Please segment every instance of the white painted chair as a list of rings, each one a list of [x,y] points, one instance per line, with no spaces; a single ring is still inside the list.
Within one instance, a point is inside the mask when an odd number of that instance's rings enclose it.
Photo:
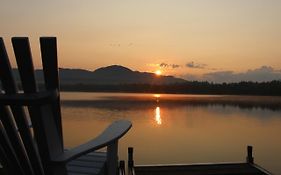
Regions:
[[[44,87],[45,91],[38,91],[35,79],[30,47],[28,38],[11,38],[20,76],[23,93],[18,92],[2,37],[0,40],[0,76],[2,89],[0,96],[0,163],[2,167],[1,172],[8,174],[23,175],[63,175],[102,174],[117,175],[118,154],[118,141],[131,127],[131,122],[124,120],[113,122],[100,136],[86,143],[72,149],[66,150],[63,145],[63,138],[61,120],[58,71],[57,60],[57,47],[56,38],[52,37],[42,37],[40,40],[41,52],[45,82]],[[107,152],[105,153],[94,151],[107,146]],[[30,128],[30,121],[32,125]]]

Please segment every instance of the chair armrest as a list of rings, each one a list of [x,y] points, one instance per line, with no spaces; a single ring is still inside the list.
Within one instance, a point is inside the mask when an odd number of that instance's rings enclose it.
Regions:
[[[52,162],[62,163],[66,163],[82,155],[86,154],[104,147],[109,145],[113,143],[123,136],[125,134],[126,134],[131,127],[132,125],[130,121],[124,120],[120,120],[114,122],[103,131],[99,136],[92,140],[81,145],[64,152],[63,154],[58,156],[59,157],[52,158]]]
[[[59,94],[60,93],[56,90],[52,90],[54,91],[45,91],[33,93],[26,93],[8,94],[2,94],[0,90],[0,104],[3,105],[38,105],[43,104],[52,103],[52,101],[58,98]]]

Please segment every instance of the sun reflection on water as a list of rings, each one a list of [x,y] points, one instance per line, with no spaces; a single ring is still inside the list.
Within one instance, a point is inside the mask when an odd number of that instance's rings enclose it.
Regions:
[[[160,111],[160,107],[156,107],[155,112],[155,120],[158,125],[161,125],[162,123]]]
[[[153,98],[154,96],[156,98],[156,102],[159,102],[159,98],[162,96],[159,94],[153,94]]]

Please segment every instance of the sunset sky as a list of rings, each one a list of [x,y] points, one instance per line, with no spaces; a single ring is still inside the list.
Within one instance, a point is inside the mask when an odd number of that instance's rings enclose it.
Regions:
[[[67,68],[79,68],[91,70],[114,64],[123,65],[133,70],[153,72],[160,69],[164,75],[172,75],[190,80],[229,81],[251,80],[258,81],[281,79],[281,0],[121,0],[56,0],[40,1],[36,0],[24,1],[14,1],[2,0],[0,8],[1,35],[4,39],[9,51],[9,55],[13,56],[10,40],[11,36],[26,36],[30,37],[33,54],[36,68],[40,68],[39,49],[39,36],[56,36],[58,40],[59,66]]]

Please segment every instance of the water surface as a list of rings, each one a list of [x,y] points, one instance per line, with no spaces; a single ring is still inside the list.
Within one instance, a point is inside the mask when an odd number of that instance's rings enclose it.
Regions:
[[[254,154],[255,162],[267,169],[276,174],[281,174],[281,140],[279,134],[281,131],[281,97],[232,96],[187,95],[150,94],[108,93],[68,93],[64,92],[62,94],[62,108],[65,146],[72,147],[82,143],[96,136],[107,126],[112,122],[119,119],[128,119],[133,123],[133,127],[125,137],[120,140],[119,154],[121,159],[126,159],[127,155],[127,147],[131,146],[135,148],[135,164],[194,163],[221,162],[238,162],[245,161],[246,157],[246,146],[251,144],[254,148]]]

